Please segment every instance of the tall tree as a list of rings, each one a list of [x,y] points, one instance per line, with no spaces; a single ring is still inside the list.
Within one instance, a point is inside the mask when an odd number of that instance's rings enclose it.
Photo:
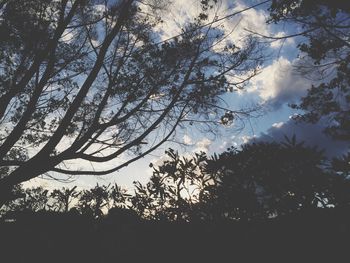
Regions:
[[[226,43],[227,37],[222,29],[208,16],[217,1],[201,1],[201,14],[185,25],[181,34],[169,40],[159,42],[160,36],[155,30],[162,20],[150,11],[158,6],[153,5],[162,1],[139,1],[133,0],[111,1],[61,0],[57,1],[41,0],[7,0],[0,5],[0,66],[0,166],[1,170],[0,185],[0,200],[4,199],[12,186],[40,175],[53,172],[71,175],[102,175],[114,172],[149,153],[173,136],[177,126],[188,120],[199,120],[203,117],[215,122],[215,118],[227,114],[232,117],[242,112],[236,111],[224,112],[216,106],[220,95],[230,88],[241,85],[254,74],[261,61],[259,45],[254,38],[247,38],[239,43]],[[131,158],[123,163],[104,170],[82,170],[67,163],[72,160],[99,163],[115,160],[124,153],[128,153]]]

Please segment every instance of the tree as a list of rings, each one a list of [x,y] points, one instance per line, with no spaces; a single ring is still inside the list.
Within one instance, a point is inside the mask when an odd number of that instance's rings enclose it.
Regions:
[[[44,211],[50,209],[49,200],[48,190],[46,190],[41,187],[36,187],[25,189],[17,185],[14,190],[17,198],[10,201],[4,206],[2,208],[1,214],[14,213],[14,214],[19,213],[28,213],[30,214],[35,212]]]
[[[99,186],[98,183],[95,187],[89,190],[83,190],[83,191],[80,196],[78,202],[77,207],[81,214],[85,214],[86,215],[91,216],[96,219],[101,217],[103,214],[103,209],[109,207],[110,200],[109,189],[109,185],[107,186]]]
[[[179,156],[178,152],[170,149],[166,152],[167,160],[157,167],[153,166],[153,175],[145,186],[137,182],[135,194],[131,199],[133,207],[140,216],[151,219],[180,220],[192,221],[197,220],[213,221],[224,220],[248,220],[265,218],[272,214],[283,214],[309,207],[315,207],[321,203],[326,206],[328,202],[333,204],[337,198],[332,190],[333,178],[319,167],[322,163],[322,154],[314,149],[306,148],[292,140],[289,144],[267,144],[263,143],[243,146],[242,150],[231,148],[225,152],[208,158],[204,153],[197,154],[191,158]],[[338,187],[343,178],[339,177],[334,183]]]
[[[129,205],[127,204],[131,196],[128,192],[127,189],[121,188],[123,187],[116,185],[118,184],[114,184],[109,191],[109,197],[112,202],[112,208],[117,208],[115,209],[121,208],[119,209],[125,208]]]
[[[337,139],[349,141],[350,137],[350,70],[350,44],[349,40],[350,28],[350,9],[347,2],[339,0],[334,1],[326,0],[273,0],[270,9],[270,22],[283,22],[296,24],[301,30],[295,34],[304,37],[298,46],[304,59],[298,66],[298,70],[307,76],[316,75],[317,82],[309,89],[308,94],[304,97],[299,105],[293,105],[293,107],[304,110],[305,114],[298,116],[297,119],[313,123],[318,121],[323,118],[331,119],[327,128],[326,132]]]
[[[243,145],[241,149],[229,148],[225,152],[208,157],[203,153],[199,153],[192,157],[182,157],[175,151],[171,149],[166,151],[167,159],[157,167],[153,166],[153,175],[147,184],[135,183],[135,193],[130,199],[133,208],[141,217],[153,220],[186,221],[192,222],[199,220],[216,222],[224,220],[234,221],[260,220],[273,216],[288,215],[295,212],[312,210],[319,207],[325,208],[347,206],[350,200],[349,191],[350,182],[347,176],[339,173],[343,166],[329,163],[317,149],[304,146],[304,143],[298,143],[294,137],[283,143],[260,143]]]
[[[218,185],[213,189],[212,196],[213,206],[218,208],[217,212],[228,215],[232,218],[263,218],[273,215],[283,215],[305,209],[321,207],[326,208],[334,206],[345,206],[349,204],[349,180],[347,175],[339,174],[339,167],[330,164],[317,149],[304,146],[302,142],[298,143],[294,137],[283,143],[260,143],[243,145],[242,150],[231,149],[207,161],[207,172],[217,174]]]
[[[158,166],[149,165],[153,168],[153,174],[148,183],[142,184],[138,182],[134,183],[135,189],[133,194],[117,185],[97,186],[88,190],[76,191],[77,188],[48,191],[40,187],[28,189],[16,188],[17,200],[13,200],[2,207],[0,211],[0,215],[6,218],[15,219],[22,215],[43,214],[76,216],[80,214],[83,218],[99,220],[106,218],[107,211],[110,224],[118,223],[128,224],[132,220],[145,219],[153,221],[208,222],[264,220],[272,216],[289,215],[300,212],[312,212],[317,208],[347,208],[350,203],[350,191],[349,168],[342,159],[331,162],[323,158],[322,152],[314,148],[305,147],[303,143],[297,143],[294,136],[285,143],[260,143],[243,145],[242,149],[229,148],[225,152],[208,157],[204,152],[197,153],[192,156],[180,156],[177,151],[170,149],[166,151],[167,159]]]
[[[168,159],[157,167],[150,165],[153,169],[153,174],[149,181],[145,186],[135,181],[135,194],[131,199],[132,207],[137,211],[139,215],[149,218],[159,220],[163,219],[173,221],[189,221],[200,218],[200,206],[205,203],[206,192],[212,183],[214,183],[210,175],[203,173],[203,167],[208,159],[204,152],[196,153],[192,158],[181,157],[177,151],[170,149],[164,152]]]
[[[208,14],[216,1],[201,1],[201,14],[185,25],[181,34],[169,40],[159,42],[159,36],[155,29],[161,22],[160,18],[151,14],[154,2],[130,0],[110,1],[61,0],[57,1],[41,0],[8,0],[1,3],[0,20],[1,43],[0,54],[0,166],[1,170],[0,187],[0,200],[6,200],[12,186],[41,175],[54,172],[71,176],[82,175],[102,175],[114,172],[151,152],[173,136],[177,127],[190,121],[203,120],[209,123],[218,123],[221,115],[227,114],[227,109],[216,107],[220,95],[232,88],[242,86],[256,71],[262,59],[258,42],[252,37],[240,42],[226,44],[227,36],[215,22],[217,18],[210,20]],[[101,163],[117,159],[123,154],[127,154],[130,159],[109,169],[97,170],[84,170],[68,162],[76,159],[79,166],[82,162]],[[246,112],[230,110],[230,119]]]
[[[62,189],[55,189],[50,193],[50,197],[54,199],[52,206],[53,209],[57,211],[63,211],[61,212],[66,213],[69,211],[69,207],[72,201],[80,195],[80,193],[76,191],[76,186],[72,188],[71,189],[63,187]]]

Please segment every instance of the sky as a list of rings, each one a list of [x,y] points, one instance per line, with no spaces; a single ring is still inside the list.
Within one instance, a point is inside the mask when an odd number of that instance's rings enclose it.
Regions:
[[[164,151],[170,147],[177,150],[184,155],[190,155],[196,152],[203,151],[209,154],[224,152],[230,146],[238,147],[242,144],[261,141],[275,141],[280,142],[285,140],[285,136],[289,137],[296,136],[297,141],[307,141],[310,146],[317,146],[325,151],[325,155],[330,158],[336,156],[342,155],[348,147],[344,142],[335,141],[326,136],[322,131],[327,121],[323,119],[320,123],[314,124],[296,123],[291,117],[299,112],[290,108],[289,104],[298,102],[312,84],[318,81],[310,75],[302,76],[295,70],[301,59],[296,46],[303,39],[290,38],[282,40],[270,42],[265,52],[267,57],[259,75],[253,78],[244,90],[225,94],[223,98],[231,109],[240,109],[251,105],[255,103],[261,105],[262,109],[258,117],[247,119],[244,123],[235,122],[229,127],[219,127],[217,134],[202,133],[191,127],[178,130],[176,137],[179,143],[168,143],[146,157],[113,174],[101,177],[81,176],[72,182],[68,184],[46,179],[35,178],[25,184],[25,186],[35,186],[40,185],[47,188],[68,187],[76,185],[80,188],[88,188],[98,184],[116,183],[131,190],[133,181],[139,181],[146,184],[153,171],[149,166],[151,162],[156,165],[160,164],[164,159]],[[232,28],[236,28],[230,37],[233,41],[244,38],[248,33],[246,29],[265,35],[282,37],[296,31],[296,26],[265,24],[268,17],[267,4],[232,17],[223,21],[224,28],[228,33]],[[182,25],[191,20],[200,10],[198,0],[172,0],[167,7],[166,11],[161,14],[164,21],[161,27],[155,28],[161,39],[167,39],[180,33]],[[236,12],[256,3],[263,2],[256,0],[221,0],[217,15],[221,17]],[[109,164],[103,164],[105,168]]]

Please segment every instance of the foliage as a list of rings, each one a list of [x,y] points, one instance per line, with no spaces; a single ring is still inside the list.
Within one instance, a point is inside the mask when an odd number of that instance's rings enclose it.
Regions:
[[[197,209],[198,203],[204,202],[205,196],[208,188],[212,182],[211,177],[201,172],[207,159],[205,152],[197,153],[193,158],[180,157],[178,153],[171,148],[165,152],[167,159],[158,167],[153,167],[153,164],[149,165],[153,168],[153,174],[146,186],[144,186],[139,183],[135,182],[136,190],[135,194],[132,198],[132,203],[140,214],[154,219],[181,220],[187,221],[193,219]]]
[[[224,220],[231,221],[240,221],[261,220],[273,217],[287,215],[316,208],[344,207],[350,205],[350,182],[348,176],[348,167],[344,165],[344,160],[335,160],[331,163],[323,158],[322,152],[313,148],[305,147],[303,143],[297,143],[294,137],[281,144],[273,143],[261,143],[244,145],[242,149],[230,148],[221,154],[208,157],[204,152],[198,153],[191,157],[187,156],[181,156],[175,151],[171,149],[166,151],[166,160],[157,167],[150,165],[153,169],[153,174],[148,183],[144,185],[135,181],[133,194],[117,185],[96,186],[88,190],[77,191],[75,187],[69,189],[53,190],[49,195],[47,190],[41,188],[19,189],[23,194],[3,207],[2,215],[12,211],[30,210],[35,211],[54,211],[64,214],[70,211],[75,211],[91,219],[103,219],[107,213],[121,221],[136,220],[136,215],[140,218],[159,221],[196,222],[200,221],[215,222]]]
[[[299,45],[300,50],[305,62],[300,64],[298,70],[309,77],[316,76],[316,83],[309,89],[308,94],[304,97],[299,105],[292,106],[307,112],[296,119],[314,123],[323,118],[330,119],[326,132],[337,139],[346,140],[350,140],[350,107],[350,70],[350,45],[349,41],[350,27],[349,21],[350,10],[347,1],[311,0],[274,0],[271,5],[270,10],[271,17],[270,22],[282,22],[293,23],[303,29],[298,34],[304,37],[305,41],[302,41]]]
[[[65,213],[69,211],[69,206],[72,200],[72,199],[77,198],[80,194],[80,193],[76,191],[76,186],[72,188],[71,189],[63,187],[62,189],[55,189],[51,192],[50,196],[54,199],[52,207],[54,211],[60,211],[65,212]]]
[[[166,152],[168,159],[161,165],[155,168],[149,183],[145,186],[138,183],[136,189],[133,204],[143,204],[140,215],[146,215],[154,219],[167,218],[173,220],[184,220],[189,221],[198,220],[249,220],[283,215],[302,210],[319,207],[330,207],[348,204],[350,200],[348,195],[349,183],[347,176],[339,174],[335,163],[330,167],[327,161],[317,149],[304,146],[304,143],[297,143],[294,137],[290,139],[286,138],[286,143],[261,143],[244,145],[241,150],[231,148],[219,155],[215,155],[209,158],[203,153],[199,154],[192,158],[180,157],[177,152],[170,149]]]
[[[323,205],[325,192],[329,187],[328,181],[332,178],[319,167],[322,163],[321,154],[315,150],[306,148],[299,144],[295,145],[290,145],[259,143],[260,144],[245,145],[241,151],[232,150],[225,153],[221,154],[217,161],[211,162],[210,167],[215,173],[219,173],[220,183],[218,188],[215,192],[217,205],[221,205],[222,212],[229,213],[230,217],[247,218],[261,217],[269,216],[273,214],[284,214],[312,206],[317,207],[320,201]]]
[[[219,123],[220,118],[227,110],[216,106],[220,96],[230,88],[240,87],[256,73],[262,59],[258,41],[252,37],[240,40],[229,48],[224,44],[227,37],[219,26],[210,22],[208,14],[214,9],[216,1],[201,1],[199,16],[187,21],[180,35],[166,41],[159,42],[159,35],[156,30],[162,21],[159,15],[153,16],[152,10],[165,5],[162,1],[90,1],[7,0],[0,5],[0,68],[0,166],[1,170],[0,187],[0,201],[5,199],[12,186],[51,171],[72,176],[109,174],[148,154],[172,137],[177,126],[184,125],[188,119],[210,123]],[[128,153],[132,158],[110,169],[82,170],[79,166],[82,162],[99,163],[118,159],[122,153]],[[239,82],[234,82],[227,76],[238,76]],[[243,111],[230,111],[230,118],[238,114]],[[69,161],[78,159],[74,166]]]
[[[18,185],[14,191],[15,197],[13,200],[9,201],[6,205],[1,207],[0,214],[5,214],[13,212],[25,212],[23,213],[32,212],[38,212],[47,209],[49,206],[49,199],[48,190],[43,189],[42,187],[35,187],[28,189],[24,189]]]
[[[98,183],[95,187],[89,190],[84,190],[80,196],[77,208],[83,214],[91,215],[92,217],[97,218],[102,216],[104,207],[108,207],[109,203],[109,195],[108,190],[109,186],[99,186]]]

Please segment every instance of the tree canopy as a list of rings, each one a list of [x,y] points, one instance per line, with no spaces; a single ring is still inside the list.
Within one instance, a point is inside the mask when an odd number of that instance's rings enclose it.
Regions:
[[[40,175],[53,172],[71,175],[101,175],[111,173],[148,154],[174,135],[177,126],[203,119],[209,123],[228,123],[243,111],[229,111],[216,106],[220,95],[236,87],[241,87],[256,71],[261,62],[262,57],[258,42],[251,36],[238,43],[225,43],[226,34],[208,16],[216,1],[201,1],[201,14],[184,26],[180,35],[163,42],[156,29],[161,22],[161,17],[152,15],[152,9],[159,7],[153,3],[129,0],[117,1],[85,1],[9,0],[2,2],[0,16],[0,63],[1,67],[0,104],[0,188],[3,196],[12,186]],[[79,160],[94,163],[101,163],[117,159],[126,152],[131,158],[109,169],[97,170],[82,170],[76,165],[67,164],[71,160]]]
[[[50,211],[66,214],[70,211],[92,219],[102,219],[106,213],[131,215],[147,220],[171,222],[208,222],[265,220],[269,218],[288,216],[303,211],[307,211],[318,208],[327,209],[337,207],[345,207],[349,205],[350,199],[349,190],[350,184],[347,173],[339,173],[339,167],[337,162],[331,163],[323,157],[322,152],[291,139],[285,143],[262,143],[246,145],[240,150],[233,148],[228,148],[225,152],[208,157],[204,152],[197,153],[192,156],[181,156],[173,148],[166,151],[167,159],[157,166],[152,164],[153,174],[147,183],[134,182],[134,190],[122,188],[118,185],[97,185],[93,188],[77,191],[76,187],[70,188],[56,189],[50,192],[40,187],[29,189],[17,189],[16,199],[8,203],[2,210],[3,215],[14,213],[22,213],[44,211]]]
[[[293,36],[299,35],[303,37],[298,46],[301,52],[300,56],[302,59],[300,65],[298,65],[298,71],[309,78],[313,78],[314,83],[300,103],[292,106],[306,112],[296,119],[314,123],[323,118],[329,120],[325,131],[334,138],[348,141],[350,137],[350,107],[350,77],[349,65],[350,61],[350,44],[349,40],[350,28],[350,10],[349,5],[346,1],[312,0],[275,0],[271,2],[270,11],[270,22],[279,23],[284,22],[289,25],[295,25],[298,31]]]

